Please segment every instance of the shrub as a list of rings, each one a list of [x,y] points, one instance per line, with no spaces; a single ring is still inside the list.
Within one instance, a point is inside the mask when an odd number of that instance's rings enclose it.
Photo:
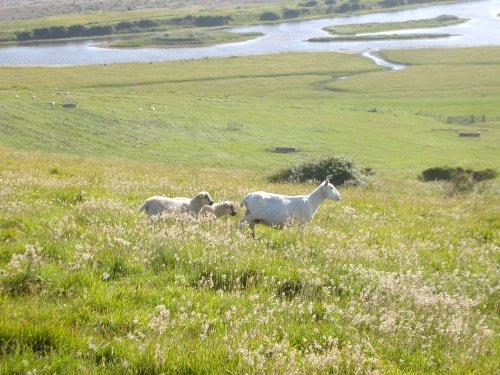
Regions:
[[[451,167],[445,166],[443,167],[434,167],[424,170],[418,178],[422,181],[451,181],[455,179],[459,179],[463,176],[469,177],[476,182],[483,181],[489,179],[493,179],[497,177],[497,172],[492,169],[487,169],[483,170],[475,171],[471,169],[464,169],[460,167],[453,168]]]
[[[19,41],[31,40],[34,36],[32,31],[23,31],[21,32],[16,32],[16,39]]]
[[[434,181],[438,180],[442,181],[446,181],[451,179],[453,168],[445,166],[446,167],[435,167],[429,168],[423,171],[419,177],[419,180],[424,181]]]
[[[286,19],[290,19],[298,17],[300,15],[300,11],[295,9],[285,9],[283,12],[283,17]]]
[[[123,22],[119,22],[115,27],[115,31],[119,31],[129,30],[135,27],[135,25],[133,22],[125,21],[121,21]]]
[[[74,37],[81,36],[85,35],[86,27],[80,24],[76,24],[68,27],[67,34],[70,37]]]
[[[268,11],[261,14],[260,19],[262,21],[272,21],[280,19],[280,17],[277,13],[269,11]]]
[[[452,177],[448,182],[446,192],[448,196],[453,196],[459,193],[466,193],[471,192],[474,188],[476,182],[473,177],[471,170],[464,170],[461,168],[456,168],[452,173]]]
[[[477,171],[473,171],[473,176],[474,180],[479,181],[483,181],[489,179],[494,179],[497,177],[497,173],[495,170],[491,169],[484,169],[486,170]]]
[[[359,167],[352,161],[346,158],[338,156],[327,156],[317,160],[308,161],[301,164],[292,166],[278,171],[269,177],[270,182],[302,182],[311,181],[320,182],[327,178],[335,185],[339,185],[348,184],[357,185],[366,181],[368,175],[371,173],[369,169]]]
[[[158,26],[158,22],[154,20],[148,19],[142,19],[137,22],[137,25],[141,28],[152,28]]]
[[[307,7],[313,7],[318,5],[318,2],[315,0],[310,0],[304,3],[299,4],[300,6]]]

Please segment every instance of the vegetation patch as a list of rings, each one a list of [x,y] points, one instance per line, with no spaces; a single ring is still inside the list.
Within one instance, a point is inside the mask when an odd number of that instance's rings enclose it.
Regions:
[[[140,38],[128,38],[120,41],[110,42],[100,46],[119,48],[133,48],[156,47],[164,47],[201,46],[218,44],[235,42],[239,42],[252,39],[261,36],[261,33],[238,33],[226,32],[219,30],[207,30],[203,31],[190,31],[182,30],[169,32],[161,36],[156,35]]]
[[[484,181],[490,179],[495,179],[498,175],[496,171],[492,169],[478,170],[466,169],[459,167],[450,167],[447,166],[443,167],[435,167],[429,168],[423,171],[419,176],[419,180],[424,181],[449,181],[455,178],[459,175],[465,175],[477,181]]]
[[[346,184],[351,185],[358,185],[366,182],[368,176],[372,174],[371,169],[358,166],[356,163],[344,157],[338,156],[327,156],[320,159],[308,161],[282,169],[269,176],[269,180],[273,182],[302,182],[311,181],[320,182],[328,178],[333,184],[338,186]]]
[[[340,35],[348,34],[350,35],[355,34],[368,33],[383,32],[397,30],[414,29],[429,28],[449,26],[451,25],[463,23],[469,20],[450,15],[442,15],[437,17],[428,19],[413,20],[400,22],[369,23],[357,24],[338,25],[325,27],[324,30],[332,34],[342,34]]]
[[[341,36],[331,37],[311,38],[306,41],[313,42],[335,42],[358,41],[363,40],[367,41],[388,40],[420,39],[444,38],[452,36],[451,34],[436,33],[438,34],[409,34],[373,35],[361,35]]]

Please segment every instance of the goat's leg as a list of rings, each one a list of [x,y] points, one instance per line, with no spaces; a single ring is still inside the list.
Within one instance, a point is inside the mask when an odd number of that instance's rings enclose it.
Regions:
[[[240,221],[237,227],[237,230],[239,233],[241,229],[245,224],[250,222],[247,216],[244,216]]]
[[[250,228],[252,232],[252,237],[255,238],[255,222],[253,221],[251,221],[249,225]]]

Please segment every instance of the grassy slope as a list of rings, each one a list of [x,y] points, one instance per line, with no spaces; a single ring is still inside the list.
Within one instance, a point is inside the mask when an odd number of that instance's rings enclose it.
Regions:
[[[401,71],[385,71],[359,56],[330,53],[290,54],[145,64],[130,64],[53,68],[0,67],[0,144],[12,147],[89,156],[241,168],[259,168],[268,171],[298,159],[325,154],[342,154],[373,168],[381,175],[413,176],[426,167],[445,164],[478,168],[497,167],[499,137],[497,104],[500,99],[500,54],[498,48],[466,48],[450,50],[415,50],[386,52],[389,58],[413,64]],[[486,115],[487,122],[467,126],[446,124],[431,116],[418,115],[426,112],[433,115],[450,116]],[[480,139],[461,139],[453,132],[434,132],[433,128],[485,130]],[[301,151],[295,155],[274,154],[266,150],[281,145],[294,145]],[[68,97],[78,99],[79,109],[62,109],[59,104]],[[227,123],[233,121],[244,123],[243,130],[227,130]],[[56,95],[59,91],[71,92],[68,96]],[[59,103],[54,109],[48,103],[53,100]],[[343,76],[351,76],[345,80],[336,80]],[[147,110],[153,104],[157,111]]]
[[[498,195],[488,188],[481,194],[446,199],[441,185],[408,181],[380,181],[369,187],[341,189],[343,201],[325,203],[302,237],[293,227],[280,231],[258,227],[259,242],[236,235],[233,218],[216,222],[183,220],[147,227],[136,206],[151,194],[187,195],[206,188],[216,198],[238,200],[248,191],[259,189],[295,194],[312,190],[312,185],[271,185],[252,172],[206,169],[194,163],[189,168],[150,163],[110,161],[0,149],[0,297],[2,309],[0,319],[0,373],[23,373],[37,369],[38,373],[224,373],[371,373],[374,369],[386,374],[425,373],[494,373],[498,343],[493,334],[498,331]]]

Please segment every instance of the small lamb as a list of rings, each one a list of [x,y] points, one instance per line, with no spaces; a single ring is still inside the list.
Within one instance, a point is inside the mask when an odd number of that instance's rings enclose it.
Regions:
[[[149,218],[156,215],[160,215],[164,213],[186,213],[194,216],[198,215],[203,206],[207,205],[211,206],[214,202],[209,193],[207,192],[200,192],[195,197],[191,198],[180,197],[172,198],[164,196],[154,196],[146,199],[138,211],[144,211]]]
[[[203,206],[199,214],[200,215],[213,215],[217,218],[227,215],[236,216],[237,212],[233,203],[229,201],[223,201],[225,202],[216,203],[210,206],[208,205]]]

